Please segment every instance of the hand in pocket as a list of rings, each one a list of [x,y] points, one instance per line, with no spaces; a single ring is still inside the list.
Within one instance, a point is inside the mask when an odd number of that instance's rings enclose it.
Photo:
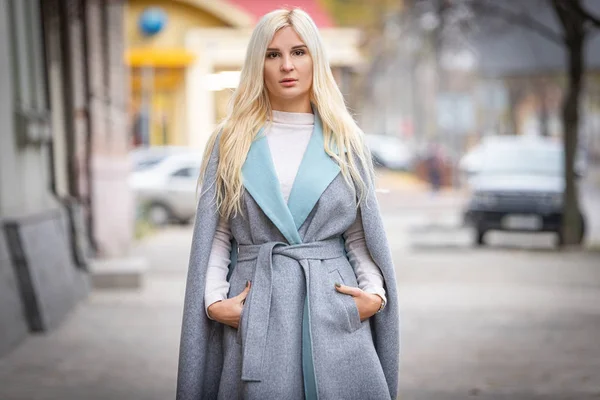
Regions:
[[[360,320],[363,321],[377,313],[381,306],[383,300],[380,296],[365,292],[359,288],[343,285],[336,283],[335,286],[337,291],[343,294],[352,296],[359,312]]]
[[[244,303],[250,290],[251,285],[250,281],[248,281],[244,290],[238,295],[234,297],[213,303],[208,308],[208,314],[212,319],[237,329],[239,325]]]

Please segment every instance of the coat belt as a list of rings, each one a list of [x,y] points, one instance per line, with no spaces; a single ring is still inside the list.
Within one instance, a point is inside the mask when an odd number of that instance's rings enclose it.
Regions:
[[[246,305],[246,317],[241,328],[244,334],[243,342],[242,381],[261,381],[263,374],[263,359],[266,345],[272,290],[272,260],[274,255],[281,255],[297,261],[303,270],[306,284],[306,296],[303,317],[302,344],[303,364],[305,387],[307,393],[317,389],[314,377],[314,364],[312,358],[312,344],[310,330],[310,316],[309,271],[311,260],[321,260],[337,258],[345,255],[344,246],[341,236],[326,240],[292,245],[280,242],[270,242],[259,245],[239,245],[238,262],[257,259],[252,285],[252,290]],[[306,393],[307,397],[313,397]]]

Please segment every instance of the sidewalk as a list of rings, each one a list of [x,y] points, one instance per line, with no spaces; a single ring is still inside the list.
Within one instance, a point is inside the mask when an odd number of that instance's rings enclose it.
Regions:
[[[397,262],[403,318],[402,398],[406,400],[433,400],[466,399],[469,388],[483,388],[478,398],[530,400],[540,387],[546,393],[559,393],[553,399],[588,399],[579,389],[596,385],[599,357],[595,345],[600,322],[598,307],[600,279],[597,254],[582,252],[553,252],[492,248],[481,251],[434,251],[406,252],[402,246],[392,244],[392,250]],[[150,263],[143,290],[128,292],[96,291],[69,316],[59,329],[45,336],[31,336],[13,352],[0,360],[0,400],[165,400],[174,398],[181,316],[191,232],[190,227],[171,227],[147,238],[136,246],[134,254],[145,254]],[[405,240],[400,227],[391,228],[391,236]],[[580,377],[590,377],[588,381],[579,381]]]
[[[162,400],[174,398],[182,307],[190,239],[190,230],[185,228],[174,228],[148,238],[137,246],[134,252],[146,254],[151,264],[142,290],[128,292],[94,291],[86,301],[79,305],[57,330],[47,335],[30,336],[17,349],[0,360],[0,400]]]

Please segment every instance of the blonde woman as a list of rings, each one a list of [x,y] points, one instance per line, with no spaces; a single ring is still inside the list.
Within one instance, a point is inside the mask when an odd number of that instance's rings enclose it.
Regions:
[[[228,115],[212,137],[205,154],[186,291],[178,376],[177,400],[220,399],[385,399],[396,398],[399,356],[399,317],[394,269],[374,191],[371,159],[363,144],[362,133],[349,114],[331,72],[317,28],[306,12],[297,9],[273,11],[263,17],[252,33],[238,89],[233,93]]]

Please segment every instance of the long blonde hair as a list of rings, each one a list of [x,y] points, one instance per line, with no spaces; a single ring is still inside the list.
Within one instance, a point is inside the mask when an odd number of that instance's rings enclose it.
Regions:
[[[364,145],[363,134],[348,111],[341,93],[332,74],[318,29],[308,14],[300,9],[279,9],[271,12],[262,17],[253,31],[248,45],[239,85],[233,93],[228,106],[227,116],[217,127],[207,143],[200,173],[199,187],[201,185],[211,153],[220,132],[219,149],[219,160],[216,179],[216,203],[221,216],[228,218],[242,211],[243,179],[241,170],[253,140],[260,129],[266,122],[272,111],[264,81],[264,65],[267,47],[277,31],[288,26],[293,28],[306,45],[313,60],[313,79],[310,96],[311,100],[322,120],[325,150],[338,164],[346,182],[350,185],[355,181],[359,196],[359,203],[365,199],[367,187],[361,176],[354,156],[358,159],[371,180],[373,173],[373,168],[369,152]],[[334,151],[332,147],[342,151]]]

